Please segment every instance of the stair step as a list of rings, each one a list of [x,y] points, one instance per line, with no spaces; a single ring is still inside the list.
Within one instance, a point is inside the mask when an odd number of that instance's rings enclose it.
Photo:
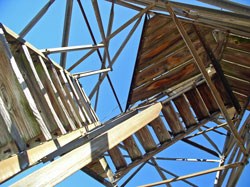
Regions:
[[[184,95],[182,95],[174,99],[173,100],[173,101],[177,109],[185,124],[186,128],[187,128],[197,123],[196,122],[196,121],[193,114],[192,115],[192,110],[191,112],[190,107]]]
[[[153,120],[150,124],[150,125],[153,129],[158,139],[161,144],[167,141],[171,140],[171,136],[168,131],[161,118],[162,117],[157,117],[157,118]]]
[[[123,157],[121,152],[119,148],[116,145],[115,147],[109,150],[108,149],[109,156],[110,154],[111,160],[112,160],[114,164],[116,169],[118,170],[126,167],[127,165],[125,158]]]
[[[157,146],[147,126],[144,127],[135,133],[136,136],[140,142],[146,152],[149,152],[155,149],[156,149]]]
[[[206,105],[207,109],[208,109],[210,114],[215,113],[213,112],[219,111],[219,108],[208,86],[206,85],[208,84],[202,84],[197,87],[197,88],[203,100]]]
[[[199,121],[209,116],[209,113],[200,95],[196,89],[193,89],[185,93],[186,96],[191,106],[194,111],[195,115],[196,113],[197,118]]]
[[[165,103],[163,105],[162,111],[163,115],[165,118],[173,134],[176,135],[185,131],[185,130],[180,121],[171,103],[169,102]]]
[[[133,136],[131,136],[129,137],[123,141],[123,143],[128,153],[131,158],[132,161],[136,160],[142,157],[142,154],[135,141]]]

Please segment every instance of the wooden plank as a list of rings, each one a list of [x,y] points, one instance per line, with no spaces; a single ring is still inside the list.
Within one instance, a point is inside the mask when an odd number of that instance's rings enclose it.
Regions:
[[[213,112],[218,112],[219,110],[219,108],[213,97],[213,96],[208,86],[206,85],[208,84],[202,84],[198,86],[197,87],[197,88],[207,108],[210,114],[215,113]]]
[[[26,141],[31,139],[35,137],[43,132],[45,138],[50,140],[51,136],[44,123],[44,122],[37,109],[34,101],[29,89],[27,89],[27,85],[9,48],[9,46],[3,34],[2,28],[0,30],[0,62],[1,66],[0,71],[1,71],[0,75],[1,89],[2,94],[5,93],[5,100],[9,102],[8,107],[12,111],[11,114],[15,121],[22,138]],[[8,74],[5,73],[8,72]]]
[[[0,133],[0,149],[7,144],[13,140],[10,133],[9,132],[7,127],[4,121],[4,119],[1,114],[1,113],[5,111],[0,111],[0,130],[1,128]],[[0,96],[0,98],[2,102],[2,98]],[[2,157],[0,155],[0,161]]]
[[[176,32],[177,30],[174,23],[171,19],[168,18],[161,21],[164,23],[165,21],[165,24],[160,27],[157,28],[159,29],[154,28],[152,32],[144,37],[143,40],[143,44],[144,44],[141,50],[142,52],[142,53],[146,51],[152,47],[154,45],[155,45],[168,37],[169,34],[170,36],[171,31]],[[151,28],[147,28],[147,25],[144,32],[147,34],[149,29]],[[156,25],[153,27],[157,27]],[[153,45],[150,45],[151,44]]]
[[[231,48],[226,48],[224,51],[222,59],[226,60],[227,61],[233,62],[237,64],[243,65],[249,67],[250,67],[250,51],[249,49],[249,53],[242,52],[235,50]]]
[[[227,43],[227,47],[228,47],[240,50],[247,52],[250,52],[250,40],[247,38],[234,35],[229,35]]]
[[[144,52],[141,54],[140,59],[145,60],[145,59],[149,59],[155,56],[167,48],[180,40],[181,38],[180,34],[179,34],[177,29],[173,31],[169,30],[169,32],[168,37],[166,37],[163,39],[162,39],[153,45]],[[193,32],[191,25],[190,26],[189,24],[187,29],[189,33]]]
[[[158,59],[158,62],[151,64],[151,66],[146,69],[142,71],[138,71],[136,72],[135,81],[135,86],[139,86],[145,83],[146,82],[151,80],[166,72],[170,71],[175,68],[186,62],[191,60],[192,58],[192,56],[189,51],[188,48],[184,47],[186,48],[182,48],[182,50],[178,50],[178,52],[172,55],[169,55],[161,59]],[[204,49],[202,48],[201,44],[197,39],[194,43],[194,44],[197,48],[197,52],[200,54],[204,53]]]
[[[63,124],[65,129],[68,131],[71,129],[71,130],[75,130],[76,128],[65,107],[62,100],[63,100],[58,93],[58,91],[55,86],[50,77],[50,75],[44,62],[42,58],[41,57],[37,57],[40,59],[36,59],[34,62],[35,67],[44,86],[44,87],[47,91],[49,97],[52,102],[53,108],[54,106],[55,111]]]
[[[58,75],[59,77],[65,92],[66,92],[67,95],[71,104],[74,109],[75,113],[78,117],[82,125],[86,125],[87,123],[86,118],[85,118],[79,105],[75,96],[74,95],[72,90],[64,73],[63,70],[59,70],[58,73]]]
[[[212,78],[212,80],[214,84],[222,99],[224,103],[224,105],[232,105],[231,101],[224,87],[224,86],[217,76],[216,73]]]
[[[99,159],[99,163],[100,163],[103,169],[103,170],[105,173],[106,178],[110,179],[108,180],[112,182],[114,181],[114,174],[109,166],[108,162],[107,161],[104,156]]]
[[[170,141],[171,140],[171,136],[168,131],[161,118],[162,117],[159,117],[155,119],[150,123],[150,125],[153,129],[160,143],[162,144],[167,141]]]
[[[61,136],[52,140],[50,140],[39,145],[29,149],[26,151],[27,155],[26,156],[29,161],[28,165],[25,166],[27,167],[32,166],[36,164],[42,159],[49,154],[55,151],[59,148],[64,146],[70,142],[80,137],[84,134],[85,130],[84,128],[81,128]],[[18,154],[16,154],[9,158],[4,160],[0,161],[0,173],[1,171],[0,179],[0,183],[1,183],[18,173],[22,171],[23,169],[20,164],[20,159]]]
[[[156,30],[158,30],[165,25],[167,25],[168,22],[172,20],[164,16],[158,14],[157,13],[154,17],[148,20],[147,19],[147,23],[144,31],[146,37],[150,35],[150,36],[154,33],[155,33]]]
[[[119,177],[119,178],[123,176],[127,173],[132,169],[140,164],[145,162],[147,161],[155,155],[159,153],[169,147],[176,143],[177,141],[181,140],[189,134],[193,132],[208,122],[211,118],[207,118],[202,121],[198,122],[196,126],[193,126],[187,129],[187,131],[176,136],[170,141],[166,142],[158,147],[157,149],[144,155],[142,158],[143,159],[138,160],[135,162],[130,163],[127,168],[116,173],[115,177]],[[220,113],[217,113],[210,117],[214,117]],[[218,156],[217,154],[216,156]]]
[[[13,141],[9,141],[9,142],[4,144],[4,145],[0,147],[0,163],[3,160],[5,160],[18,153],[19,152],[18,147],[17,147],[15,142]],[[1,120],[0,118],[0,122],[2,122]]]
[[[161,78],[158,79],[154,81],[147,83],[144,85],[132,91],[131,103],[129,104],[132,104],[139,100],[142,100],[154,95],[155,94],[160,92],[180,83],[181,82],[194,76],[198,74],[198,70],[195,64],[191,63],[179,69],[170,73],[168,73]]]
[[[229,82],[229,83],[232,88],[232,90],[233,90],[240,93],[245,95],[248,96],[250,95],[250,81],[245,81],[241,79],[236,78],[231,76],[225,75],[225,76]]]
[[[155,56],[149,59],[144,59],[146,60],[140,59],[138,64],[137,67],[138,70],[142,70],[148,66],[149,66],[156,63],[162,59],[167,58],[168,56],[176,54],[178,51],[184,49],[182,48],[186,48],[186,46],[183,40],[180,39],[180,40],[174,43],[174,45],[172,45],[165,49],[161,52]],[[195,42],[197,39],[197,37],[195,33],[194,32],[189,35],[192,41]]]
[[[14,121],[16,120],[13,113],[12,112],[9,107],[12,105],[11,101],[8,99],[7,99],[6,95],[4,95],[5,103],[4,100],[3,101],[2,97],[0,97],[0,114],[1,122],[5,122],[0,126],[5,126],[1,131],[7,130],[6,135],[3,136],[5,141],[6,141],[7,138],[7,142],[4,142],[5,144],[12,139],[13,139],[19,150],[19,151],[23,151],[26,150],[26,144],[21,136],[20,132],[19,134],[17,123],[19,121]],[[9,135],[13,138],[10,139],[8,135]],[[1,92],[1,95],[2,95],[3,92]],[[1,91],[3,91],[2,89]]]
[[[97,158],[108,150],[114,147],[122,141],[130,136],[152,121],[154,119],[159,116],[162,107],[160,103],[156,103],[138,114],[121,123],[109,130],[104,132],[103,134],[97,137],[85,144],[77,148],[51,163],[27,176],[13,184],[12,186],[27,186],[31,185],[36,186],[44,186],[48,185],[52,186],[58,183],[63,180],[67,177],[88,164]]]
[[[53,64],[49,63],[47,66],[50,76],[57,90],[60,97],[63,98],[62,100],[64,104],[65,105],[68,112],[71,117],[71,118],[74,122],[74,124],[78,127],[82,127],[82,125],[78,115],[77,116],[77,112],[74,109],[70,101],[70,96],[68,96],[64,89],[59,77]]]
[[[248,81],[250,80],[250,66],[241,66],[235,63],[232,63],[228,61],[222,60],[220,63],[223,70],[225,74],[232,76]]]
[[[84,115],[85,119],[86,119],[88,124],[91,124],[92,120],[89,115],[88,112],[85,107],[86,107],[84,101],[82,99],[81,94],[79,97],[79,90],[76,90],[76,89],[72,81],[70,75],[69,77],[68,73],[65,73],[65,75],[69,84],[70,87],[75,97],[76,98],[81,110],[82,110],[82,112]]]
[[[83,101],[83,103],[85,103],[84,107],[88,114],[90,116],[93,123],[96,122],[100,121],[99,120],[95,113],[95,112],[92,107],[90,101],[82,87],[80,85],[79,81],[77,79],[73,78],[72,79],[73,84],[78,92],[78,93],[80,97]]]
[[[196,115],[196,116],[199,121],[209,116],[210,115],[203,101],[203,100],[196,89],[193,89],[185,93],[186,96],[193,110]]]
[[[137,138],[146,152],[149,152],[157,148],[157,146],[147,126],[144,127],[137,132],[135,134]]]
[[[83,88],[81,84],[78,79],[75,79],[76,82],[78,87],[82,94],[85,100],[86,100],[90,107],[90,110],[94,118],[94,120],[99,121],[99,119],[91,104],[90,100]]]
[[[135,141],[133,136],[131,136],[129,137],[123,141],[124,146],[126,149],[132,161],[136,160],[142,157],[142,154]]]
[[[86,166],[84,168],[86,167],[90,169],[96,173],[98,175],[104,178],[105,178],[107,177],[105,172],[100,162],[99,163],[99,159],[96,160],[92,162]]]
[[[18,65],[21,70],[25,76],[25,79],[27,82],[28,87],[31,88],[30,90],[34,99],[36,103],[39,107],[39,109],[44,120],[46,120],[46,124],[50,130],[50,133],[58,128],[59,128],[62,134],[66,133],[66,132],[52,104],[46,89],[45,89],[43,84],[36,70],[30,55],[28,55],[27,49],[28,48],[23,45],[20,52],[16,54],[15,53],[16,58],[19,58],[20,62]],[[47,117],[51,117],[48,120]]]
[[[109,156],[110,154],[111,159],[115,166],[116,170],[119,170],[126,167],[127,165],[125,158],[123,157],[121,152],[119,148],[116,146],[112,148],[113,149],[108,150]]]
[[[149,28],[147,23],[143,31],[145,34],[143,38],[143,43],[146,43],[143,46],[142,52],[149,46],[148,44],[157,40],[163,36],[164,36],[164,32],[161,32],[165,30],[166,29],[167,31],[170,26],[171,28],[172,20],[168,18],[164,19],[159,19],[160,24],[155,24],[154,26],[150,27]],[[156,15],[155,17],[162,17],[157,15]],[[151,18],[150,20],[146,22],[151,22]]]
[[[182,95],[174,99],[173,100],[173,101],[180,115],[181,116],[186,127],[187,128],[188,128],[196,124],[197,123],[192,112],[188,103],[184,95]]]
[[[162,112],[174,136],[175,135],[179,134],[181,133],[185,131],[185,130],[180,121],[171,103],[170,102],[166,102],[168,103],[163,104]]]

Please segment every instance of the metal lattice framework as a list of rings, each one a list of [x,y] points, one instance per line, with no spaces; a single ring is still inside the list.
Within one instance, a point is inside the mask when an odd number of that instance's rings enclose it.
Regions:
[[[0,166],[0,182],[4,182],[21,172],[41,162],[49,162],[48,164],[13,184],[13,186],[51,186],[59,183],[77,171],[81,170],[106,186],[125,186],[140,173],[149,171],[148,167],[155,169],[161,181],[148,184],[142,186],[173,185],[202,186],[202,176],[212,173],[208,178],[216,186],[235,186],[248,162],[250,150],[250,118],[249,114],[250,80],[250,7],[229,1],[199,0],[205,4],[200,6],[172,1],[136,0],[98,1],[94,0],[87,2],[91,9],[80,0],[67,0],[63,27],[61,47],[37,49],[23,39],[58,1],[50,0],[37,14],[18,35],[1,24],[1,63],[2,67],[0,81],[1,85],[0,100],[1,111]],[[112,72],[116,71],[115,64],[125,63],[118,59],[123,54],[128,55],[132,50],[137,52],[134,69],[129,91],[126,106],[121,102],[119,80],[112,79]],[[72,15],[76,6],[85,26],[85,33],[93,43],[85,45],[69,46]],[[119,110],[117,115],[105,122],[99,120],[98,113],[108,109],[99,100],[112,100],[105,96],[107,89],[111,90]],[[130,10],[135,14],[122,23],[114,25],[119,19],[117,10],[122,11]],[[141,38],[137,37],[138,49],[127,49],[126,45],[131,41],[136,32],[141,32]],[[75,52],[78,56],[83,51],[81,58],[73,62],[66,56]],[[89,60],[95,62],[100,69],[91,69],[83,63]],[[84,80],[90,76],[94,78],[94,85],[86,88]],[[60,65],[56,64],[52,59],[53,54],[59,54]],[[131,80],[124,71],[122,79]],[[94,20],[89,18],[91,14],[87,11],[92,11]],[[109,7],[109,15],[103,16]],[[144,184],[143,180],[135,184]],[[193,158],[197,155],[203,158]],[[4,75],[6,71],[11,75]],[[84,90],[88,90],[88,97]],[[93,104],[92,110],[90,99]],[[115,41],[119,37],[119,42]],[[105,89],[100,87],[105,85]]]

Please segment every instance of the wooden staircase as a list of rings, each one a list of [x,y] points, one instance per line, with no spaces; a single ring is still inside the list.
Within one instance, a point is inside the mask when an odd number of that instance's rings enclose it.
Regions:
[[[161,114],[147,125],[125,140],[123,141],[117,146],[108,151],[108,154],[111,158],[116,169],[114,177],[116,181],[117,181],[133,168],[138,165],[146,161],[156,154],[177,142],[177,141],[181,140],[186,136],[199,128],[212,119],[220,114],[219,109],[212,96],[207,84],[204,82],[196,86],[193,86],[188,90],[179,95],[163,100]],[[227,99],[225,101],[225,105],[234,110],[234,109]]]

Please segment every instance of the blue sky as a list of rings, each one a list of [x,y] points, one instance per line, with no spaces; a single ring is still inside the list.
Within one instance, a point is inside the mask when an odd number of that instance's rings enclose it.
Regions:
[[[62,0],[54,3],[46,14],[25,38],[29,42],[37,48],[40,49],[58,47],[61,45],[61,38],[62,34],[64,13],[66,1]],[[127,45],[124,51],[119,57],[110,76],[117,92],[117,94],[123,107],[125,107],[126,103],[135,60],[142,26],[142,22]],[[17,33],[19,33],[31,19],[48,1],[42,0],[38,1],[26,0],[0,0],[0,22],[4,24]],[[75,1],[74,3],[70,36],[69,46],[80,45],[85,45],[92,44],[92,40],[86,30],[86,26]],[[120,113],[119,109],[106,79],[102,85],[97,113],[101,121],[103,122]],[[171,171],[173,171],[177,174],[182,175],[208,168],[216,167],[218,163],[188,163],[169,161],[158,161],[161,165]],[[179,141],[177,144],[169,148],[158,155],[163,156],[195,158],[204,158],[217,159],[209,156],[205,153],[185,144]],[[100,184],[82,172],[79,171],[58,185],[59,187],[74,186],[101,186]],[[161,179],[154,168],[147,164],[143,170],[134,178],[128,186],[133,186],[160,181]],[[119,6],[115,6],[115,17],[113,31],[117,28],[138,12],[123,8]],[[100,63],[97,54],[95,53],[83,63],[71,72],[79,72],[100,69]],[[82,1],[93,30],[98,30],[98,27],[90,0]],[[209,174],[198,178],[189,179],[199,186],[213,186],[213,182],[214,174]],[[100,7],[105,30],[108,24],[108,19],[110,8],[110,4],[103,1],[98,1]],[[97,76],[81,79],[85,91],[89,94],[98,77]],[[248,164],[240,179],[238,186],[250,186],[249,174],[250,172],[250,167]],[[113,39],[110,46],[119,46],[121,41],[123,41],[133,25],[133,24]],[[85,51],[73,52],[68,54],[67,63],[67,68],[87,52]],[[39,165],[31,169],[0,186],[7,186],[40,166]],[[60,56],[57,54],[49,56],[55,61],[59,62]],[[98,32],[94,32],[97,42],[101,42],[101,37]],[[111,59],[118,48],[110,48]],[[172,186],[185,186],[185,184],[180,182]],[[212,138],[222,138],[214,134],[210,133]],[[249,0],[243,0],[239,2],[250,4]],[[202,138],[196,140],[206,143]],[[182,148],[188,146],[188,152]],[[167,175],[168,179],[173,177]],[[223,145],[217,145],[220,147]]]

